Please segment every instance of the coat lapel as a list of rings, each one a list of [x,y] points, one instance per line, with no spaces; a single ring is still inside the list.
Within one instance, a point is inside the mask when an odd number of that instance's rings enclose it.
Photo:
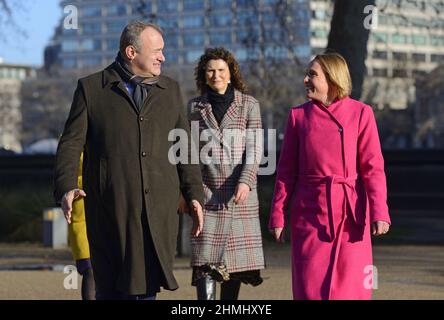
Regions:
[[[209,102],[206,94],[202,95],[202,99],[199,103],[200,113],[202,118],[206,124],[208,128],[213,129],[219,131],[220,129],[216,119],[215,120],[214,114],[213,114],[211,105]]]
[[[143,113],[147,115],[151,112],[155,101],[157,96],[156,92],[167,88],[167,84],[165,78],[161,76],[158,83],[155,84],[149,91],[145,102],[143,108],[139,111],[128,91],[126,87],[124,82],[114,69],[114,63],[105,69],[103,76],[103,87],[109,84],[112,85],[111,89],[118,94],[124,97],[129,103],[134,111],[138,114]]]
[[[232,102],[224,116],[221,122],[220,129],[221,130],[222,130],[232,123],[232,122],[236,120],[238,112],[239,112],[239,108],[242,107],[242,93],[236,90],[235,89],[235,94],[233,102]]]

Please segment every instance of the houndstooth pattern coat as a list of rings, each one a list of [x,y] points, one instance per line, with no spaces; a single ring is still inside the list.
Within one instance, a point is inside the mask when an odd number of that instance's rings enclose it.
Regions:
[[[204,227],[200,236],[191,240],[192,248],[191,266],[200,266],[208,264],[225,265],[228,273],[264,269],[264,260],[259,215],[259,206],[257,192],[257,171],[260,163],[262,152],[262,141],[255,133],[260,132],[262,128],[259,104],[257,100],[250,96],[235,90],[235,97],[233,102],[229,107],[219,126],[212,112],[212,108],[205,94],[190,100],[188,104],[189,118],[195,133],[198,129],[200,140],[195,144],[199,146],[200,160],[204,191]],[[251,187],[247,199],[243,204],[235,205],[233,200],[236,186],[242,182]]]

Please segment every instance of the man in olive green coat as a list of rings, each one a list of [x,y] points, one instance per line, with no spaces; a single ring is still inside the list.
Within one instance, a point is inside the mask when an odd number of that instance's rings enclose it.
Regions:
[[[189,133],[189,126],[182,101],[179,85],[173,80],[161,74],[161,64],[165,59],[162,52],[164,43],[161,31],[156,25],[134,22],[126,26],[121,36],[119,53],[115,62],[102,71],[79,80],[69,115],[57,150],[55,174],[55,198],[61,205],[68,223],[71,223],[72,201],[79,197],[85,197],[87,232],[96,284],[96,295],[98,299],[153,299],[161,287],[174,291],[178,286],[172,271],[177,241],[178,223],[177,210],[180,190],[193,210],[193,236],[199,236],[203,223],[202,205],[203,201],[202,181],[199,165],[173,164],[168,160],[168,152],[174,142],[167,138],[172,129],[182,129]],[[78,158],[84,150],[83,180],[84,190],[77,189]]]

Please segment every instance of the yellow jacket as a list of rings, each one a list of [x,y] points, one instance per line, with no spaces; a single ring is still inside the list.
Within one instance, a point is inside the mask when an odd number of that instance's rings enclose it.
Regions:
[[[73,201],[71,224],[68,225],[68,241],[72,251],[73,257],[76,260],[85,259],[90,258],[90,254],[89,245],[87,237],[86,228],[85,213],[83,196]],[[82,181],[82,174],[83,152],[80,158],[80,162],[78,174],[78,188],[82,189],[83,186]]]

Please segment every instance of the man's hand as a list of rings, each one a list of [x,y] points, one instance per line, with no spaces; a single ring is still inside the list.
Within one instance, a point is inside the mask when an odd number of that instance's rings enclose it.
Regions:
[[[202,231],[203,229],[203,225],[204,221],[203,212],[202,208],[200,204],[197,200],[192,200],[191,203],[191,216],[193,220],[193,226],[192,231],[191,233],[192,237],[198,237]]]
[[[86,193],[83,190],[79,189],[74,189],[72,190],[67,192],[63,197],[61,202],[61,206],[64,213],[65,219],[67,220],[68,224],[71,224],[72,208],[72,204],[74,200],[80,197],[86,197]]]
[[[382,221],[376,221],[372,223],[372,235],[374,236],[378,236],[386,234],[389,230],[390,229],[390,225],[386,222]]]
[[[236,204],[243,204],[247,198],[249,191],[250,193],[250,188],[247,184],[243,183],[239,183],[236,187],[235,194],[234,192],[235,197],[234,202]]]
[[[285,242],[284,231],[283,233],[283,228],[274,228],[269,230],[270,232],[273,236],[277,242],[285,243],[283,242]]]

